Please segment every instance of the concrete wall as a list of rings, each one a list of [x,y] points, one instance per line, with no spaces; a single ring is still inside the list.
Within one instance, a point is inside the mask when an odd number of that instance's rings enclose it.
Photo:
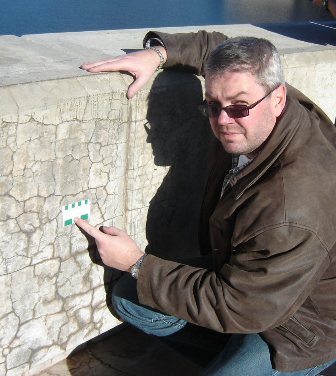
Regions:
[[[196,111],[202,97],[202,81],[193,76],[179,73],[160,72],[146,88],[131,101],[126,100],[125,91],[132,78],[118,73],[90,75],[77,68],[81,63],[123,53],[122,49],[140,48],[144,30],[56,34],[17,37],[0,36],[0,48],[3,53],[0,59],[0,151],[0,196],[1,246],[0,283],[2,287],[0,298],[0,374],[13,376],[35,374],[62,358],[81,344],[119,324],[108,309],[109,286],[118,273],[101,265],[94,248],[75,226],[63,227],[61,209],[63,205],[86,198],[91,200],[91,225],[115,225],[126,229],[143,248],[167,258],[197,254],[197,219],[213,140],[206,122]],[[254,35],[267,37],[275,43],[281,52],[288,81],[316,101],[331,118],[335,119],[336,50],[330,46],[317,46],[287,38],[249,25],[206,27],[222,31],[230,36],[241,35]],[[173,32],[180,29],[165,29]],[[199,28],[184,28],[188,31]]]

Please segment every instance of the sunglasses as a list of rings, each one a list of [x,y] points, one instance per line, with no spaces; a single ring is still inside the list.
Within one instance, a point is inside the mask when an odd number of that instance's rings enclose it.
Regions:
[[[269,92],[262,98],[256,102],[248,106],[243,104],[238,104],[230,105],[222,108],[220,102],[208,102],[205,100],[199,107],[200,112],[206,117],[219,117],[222,110],[224,110],[230,118],[240,118],[249,116],[249,110],[255,107],[260,103],[275,90],[280,86],[280,84]]]

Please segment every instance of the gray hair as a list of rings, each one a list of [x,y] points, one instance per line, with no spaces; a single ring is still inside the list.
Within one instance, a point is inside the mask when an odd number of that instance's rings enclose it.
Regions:
[[[275,46],[269,41],[265,39],[252,37],[235,37],[227,40],[211,52],[205,66],[205,77],[220,75],[226,72],[250,72],[255,76],[259,84],[267,90],[271,90],[275,88],[281,83],[285,82],[279,54]]]

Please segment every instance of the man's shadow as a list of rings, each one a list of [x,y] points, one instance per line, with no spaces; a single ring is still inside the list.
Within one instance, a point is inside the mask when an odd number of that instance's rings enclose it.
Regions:
[[[213,156],[213,147],[216,142],[207,119],[203,117],[198,109],[203,100],[203,95],[201,81],[196,77],[190,74],[165,71],[157,75],[147,99],[148,105],[146,120],[143,126],[147,136],[146,141],[151,144],[155,167],[169,166],[169,170],[155,194],[150,201],[146,224],[146,233],[147,243],[146,252],[163,258],[173,260],[193,257],[199,255],[198,233],[200,208],[208,174]],[[117,317],[111,304],[111,296],[114,285],[122,273],[114,269],[104,266],[104,282],[106,294],[106,304],[112,314]],[[91,239],[89,248],[92,261],[102,265],[99,255]]]
[[[148,244],[145,252],[167,259],[173,260],[193,257],[199,255],[198,235],[200,210],[207,177],[212,160],[215,141],[208,120],[202,116],[198,108],[203,99],[201,80],[190,74],[166,71],[159,74],[154,81],[148,97],[148,109],[144,129],[147,134],[147,142],[151,144],[155,166],[169,166],[169,170],[155,194],[150,201],[146,224],[146,236]],[[115,283],[123,273],[104,265],[97,250],[94,239],[82,231],[88,241],[88,251],[92,262],[104,267],[104,283],[106,294],[106,304],[112,314],[117,317],[111,304],[111,295]]]
[[[147,133],[147,140],[152,147],[155,166],[170,166],[169,171],[163,180],[161,185],[152,199],[149,206],[146,225],[146,235],[148,244],[145,252],[169,259],[178,259],[191,257],[199,254],[198,236],[199,216],[202,199],[210,164],[212,146],[214,139],[207,119],[202,116],[198,108],[203,99],[202,87],[199,79],[193,75],[167,71],[158,75],[154,83],[148,98],[147,123],[144,125]]]
[[[203,91],[200,79],[189,73],[164,71],[156,76],[147,99],[148,107],[144,130],[147,134],[147,142],[151,144],[155,167],[169,166],[169,170],[155,194],[150,201],[146,224],[146,233],[147,243],[146,252],[164,258],[172,260],[187,258],[199,255],[199,241],[198,237],[199,217],[204,190],[212,159],[215,142],[208,120],[202,116],[198,108],[203,100]],[[97,250],[94,239],[81,230],[88,240],[88,251],[92,262],[104,267],[104,283],[106,294],[106,304],[112,314],[116,316],[111,305],[111,294],[115,283],[123,273],[104,265]]]

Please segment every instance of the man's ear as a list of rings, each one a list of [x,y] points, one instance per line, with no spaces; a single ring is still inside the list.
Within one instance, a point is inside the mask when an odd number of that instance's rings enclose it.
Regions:
[[[285,106],[286,102],[286,96],[287,92],[286,85],[284,84],[282,84],[273,92],[272,99],[274,114],[277,118],[281,114]]]

